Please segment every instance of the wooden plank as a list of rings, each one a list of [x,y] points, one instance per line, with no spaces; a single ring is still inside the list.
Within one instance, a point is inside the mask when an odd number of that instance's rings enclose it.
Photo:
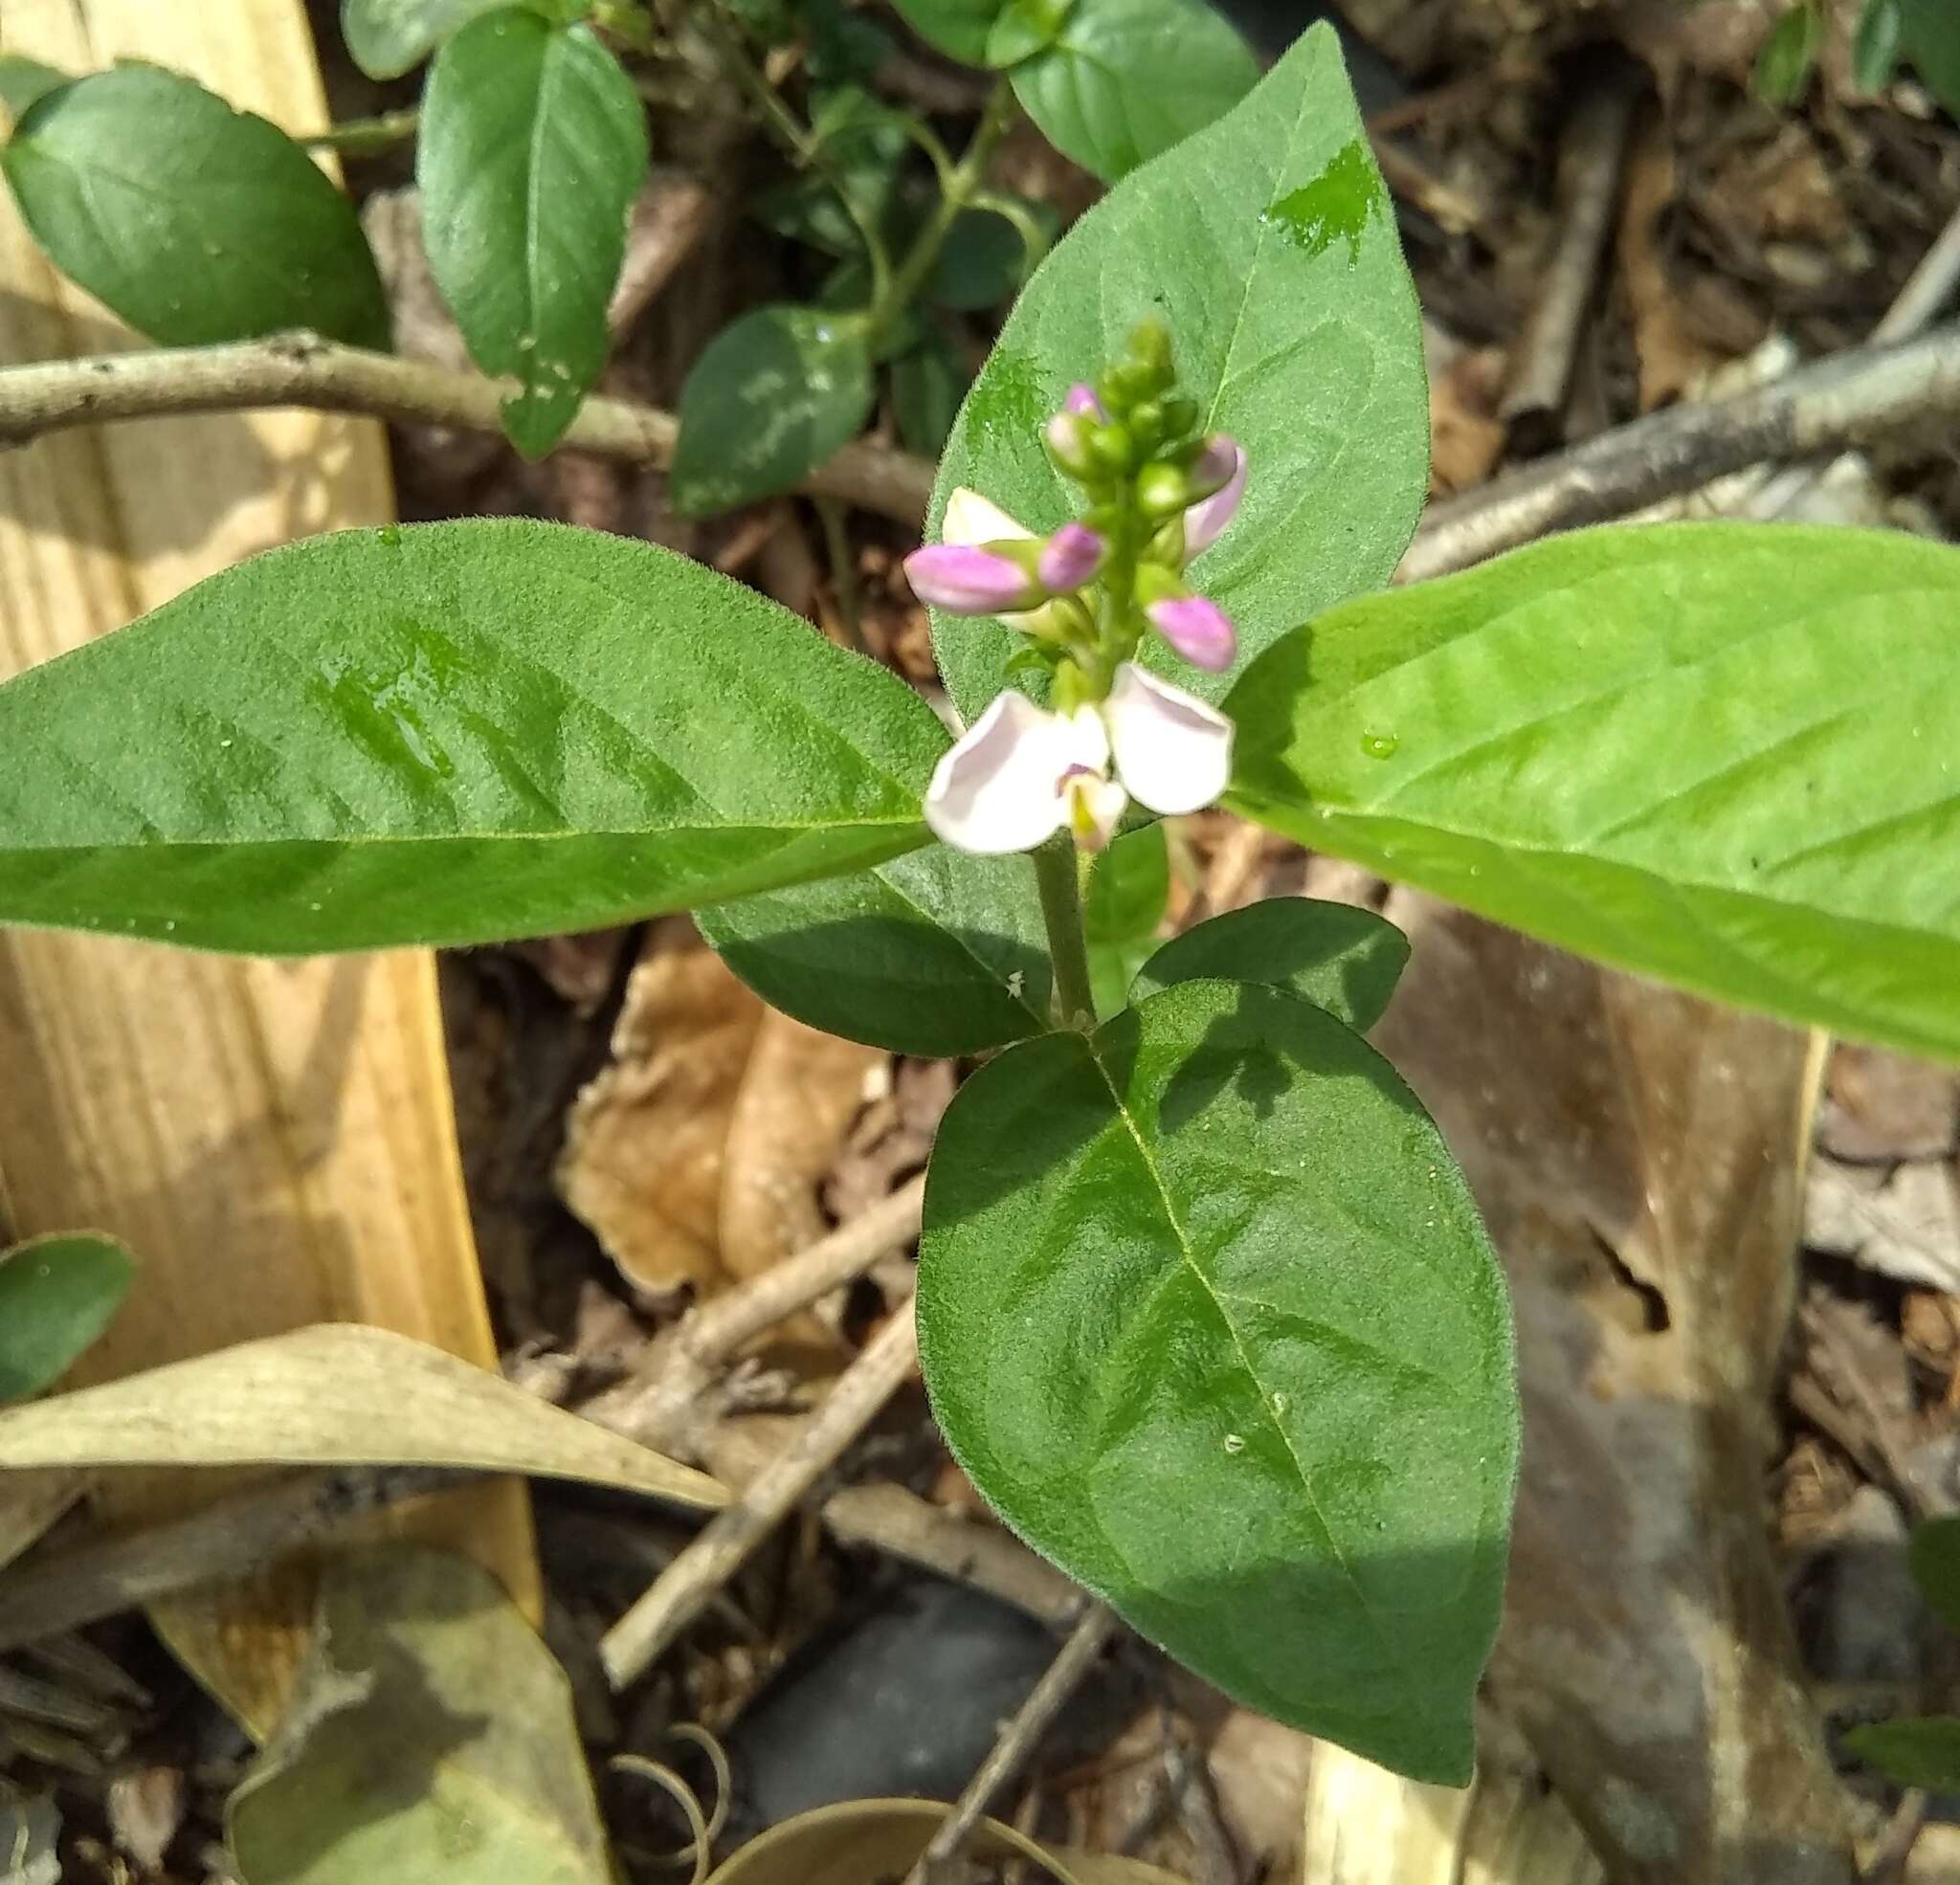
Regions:
[[[110,1336],[83,1364],[84,1378],[104,1378],[321,1319],[368,1320],[497,1365],[463,1193],[431,956],[423,952],[284,963],[210,957],[94,938],[0,929],[0,1200],[19,1234],[83,1225],[115,1231],[142,1258],[141,1280]],[[150,421],[52,437],[0,457],[0,676],[18,671],[105,632],[249,553],[326,528],[388,521],[393,501],[384,438],[375,425],[344,417],[283,412]],[[161,8],[152,0],[7,0],[8,49],[80,74],[127,56],[159,60],[295,131],[323,124],[325,107],[301,0],[216,0]],[[280,1710],[304,1637],[311,1580],[292,1571],[219,1596],[175,1604],[157,1619],[179,1654],[255,1733],[265,1733]],[[41,258],[8,201],[0,211],[0,360],[9,364],[128,347],[137,339]],[[515,1482],[453,1497],[402,1520],[418,1536],[466,1547],[534,1611],[540,1596],[524,1493]],[[111,1518],[130,1520],[216,1490],[209,1475],[120,1475],[100,1497]]]

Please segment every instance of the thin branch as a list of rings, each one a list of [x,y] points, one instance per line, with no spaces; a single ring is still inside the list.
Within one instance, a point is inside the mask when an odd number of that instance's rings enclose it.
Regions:
[[[162,415],[291,407],[353,412],[400,423],[437,425],[487,432],[501,432],[500,405],[513,388],[481,375],[350,347],[303,332],[206,347],[132,352],[0,369],[0,447],[24,444],[45,433],[81,425]],[[918,526],[924,517],[935,472],[929,461],[860,440],[847,445],[802,481],[800,488]],[[597,394],[587,399],[557,448],[660,468],[672,463],[679,428],[674,415],[661,410]]]
[[[1848,350],[1817,362],[1764,388],[1715,404],[1677,407],[1623,426],[1430,509],[1397,572],[1396,581],[1414,581],[1457,570],[1561,529],[1610,521],[1760,462],[1783,462],[1871,444],[1922,428],[1950,425],[1960,414],[1960,324],[1950,324],[1904,344]]]

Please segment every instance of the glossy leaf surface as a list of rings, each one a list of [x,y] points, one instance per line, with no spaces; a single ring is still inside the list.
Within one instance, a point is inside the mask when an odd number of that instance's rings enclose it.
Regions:
[[[341,15],[342,33],[353,61],[370,78],[386,79],[407,73],[460,29],[481,15],[506,8],[512,0],[343,0]]]
[[[105,1331],[126,1294],[135,1273],[134,1261],[122,1244],[100,1233],[59,1233],[34,1238],[0,1253],[0,1404],[33,1396],[56,1384],[77,1358]]]
[[[1518,1440],[1511,1340],[1504,1290],[1465,1186],[1420,1106],[1384,1060],[1324,1011],[1274,989],[1197,981],[1169,990],[1086,1035],[1060,1032],[1012,1049],[966,1082],[942,1124],[928,1177],[918,1302],[922,1357],[937,1417],[961,1465],[1012,1527],[1174,1655],[1248,1705],[1420,1778],[1461,1784],[1472,1768],[1472,1694],[1497,1623]]]
[[[923,38],[948,55],[969,65],[984,65],[989,36],[1006,0],[893,0],[896,11]]]

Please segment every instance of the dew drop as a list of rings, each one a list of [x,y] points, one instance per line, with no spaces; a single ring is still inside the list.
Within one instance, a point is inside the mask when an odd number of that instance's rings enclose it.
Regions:
[[[1386,760],[1392,756],[1398,747],[1399,742],[1395,735],[1384,733],[1363,732],[1360,743],[1362,751],[1366,756],[1378,760]]]

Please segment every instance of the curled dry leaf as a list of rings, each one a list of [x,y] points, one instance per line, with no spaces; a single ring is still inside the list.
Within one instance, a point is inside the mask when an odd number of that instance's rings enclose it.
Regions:
[[[864,1095],[866,1076],[886,1058],[877,1051],[824,1035],[770,1009],[730,973],[682,920],[657,924],[631,979],[612,1042],[613,1063],[587,1087],[573,1108],[557,1180],[566,1204],[590,1227],[631,1283],[652,1293],[690,1284],[703,1296],[762,1271],[822,1234],[816,1191]]]
[[[0,1416],[0,1469],[155,1466],[404,1464],[450,1466],[590,1481],[702,1507],[720,1507],[728,1497],[719,1481],[511,1386],[500,1377],[412,1339],[363,1324],[323,1324],[229,1348],[26,1406]]]

